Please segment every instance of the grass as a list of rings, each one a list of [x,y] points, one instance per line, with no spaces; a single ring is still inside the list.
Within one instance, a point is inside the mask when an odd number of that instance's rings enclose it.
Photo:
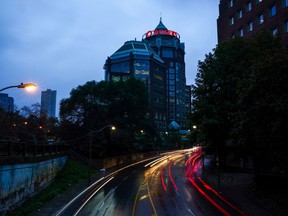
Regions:
[[[86,181],[89,174],[89,166],[74,160],[68,160],[63,169],[56,177],[52,184],[28,200],[21,206],[12,211],[9,215],[18,216],[28,215],[34,211],[42,207],[46,203],[51,200],[55,197],[71,188],[71,186],[81,182]],[[96,170],[92,170],[92,176],[96,174]]]

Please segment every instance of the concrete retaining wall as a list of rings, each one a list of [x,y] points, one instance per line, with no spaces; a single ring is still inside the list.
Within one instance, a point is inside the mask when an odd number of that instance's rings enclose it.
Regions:
[[[63,157],[55,158],[39,162],[23,164],[7,165],[0,165],[0,215],[5,214],[8,210],[16,205],[21,203],[31,196],[34,193],[39,191],[45,186],[51,182],[59,171],[63,168],[68,158],[67,156],[61,156]]]
[[[126,163],[133,162],[141,160],[145,158],[148,158],[159,155],[161,153],[156,151],[154,152],[136,153],[135,154],[118,156],[113,157],[109,158],[106,158],[100,161],[102,162],[97,164],[101,164],[100,166],[105,169],[106,169],[118,166]]]

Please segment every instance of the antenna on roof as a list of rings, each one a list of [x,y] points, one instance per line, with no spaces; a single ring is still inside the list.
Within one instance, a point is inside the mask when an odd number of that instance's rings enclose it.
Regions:
[[[162,12],[160,12],[160,22],[162,22]]]

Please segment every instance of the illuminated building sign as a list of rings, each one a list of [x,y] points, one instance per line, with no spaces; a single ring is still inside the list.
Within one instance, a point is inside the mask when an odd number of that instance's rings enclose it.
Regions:
[[[145,37],[148,38],[152,36],[159,35],[167,35],[176,37],[180,39],[180,35],[176,32],[171,30],[159,29],[155,29],[157,30],[152,31],[154,30],[150,30],[143,35],[147,36]]]

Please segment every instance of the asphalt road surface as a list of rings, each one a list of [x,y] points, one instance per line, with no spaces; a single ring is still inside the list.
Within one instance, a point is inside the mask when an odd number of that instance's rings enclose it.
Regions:
[[[201,147],[192,149],[176,151],[161,155],[157,158],[136,163],[120,169],[112,173],[108,174],[94,183],[63,208],[57,215],[77,215],[82,216],[93,215],[106,216],[110,215],[125,216],[129,215],[136,216],[157,216],[176,215],[174,216],[185,215],[198,216],[211,215],[215,216],[222,215],[247,215],[240,210],[232,203],[223,197],[201,179],[202,170]]]

